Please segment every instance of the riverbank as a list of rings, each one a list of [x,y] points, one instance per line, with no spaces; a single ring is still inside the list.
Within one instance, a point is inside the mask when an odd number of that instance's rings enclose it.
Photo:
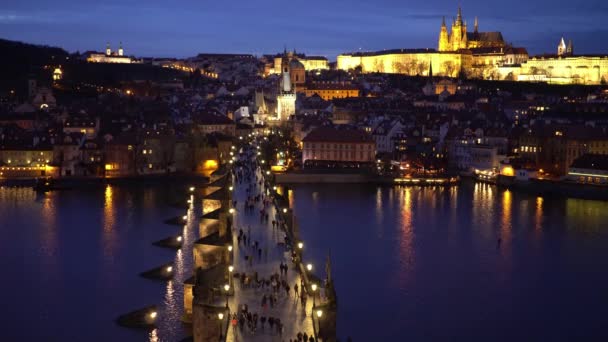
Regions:
[[[497,179],[497,185],[503,187],[513,190],[535,195],[546,196],[555,196],[594,200],[608,200],[608,187],[603,185],[583,184],[558,180],[538,179],[530,179],[526,181],[522,181],[518,180],[513,177],[499,175]]]
[[[203,185],[207,182],[209,178],[202,175],[189,173],[172,173],[170,174],[148,175],[124,177],[114,177],[110,178],[100,177],[71,177],[51,178],[52,184],[58,190],[64,189],[79,188],[103,187],[109,184],[112,185],[143,184],[155,184],[165,182],[191,183],[197,185]],[[26,177],[28,178],[0,178],[0,186],[35,187],[38,178]]]

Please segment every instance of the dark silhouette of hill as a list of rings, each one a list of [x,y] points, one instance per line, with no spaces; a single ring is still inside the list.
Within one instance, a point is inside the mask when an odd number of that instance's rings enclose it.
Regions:
[[[22,88],[27,84],[27,80],[29,76],[39,78],[45,74],[49,78],[52,71],[43,69],[45,65],[57,65],[67,62],[70,54],[61,48],[56,47],[37,45],[14,41],[0,39],[0,76],[0,89],[5,91],[11,89],[17,89]]]

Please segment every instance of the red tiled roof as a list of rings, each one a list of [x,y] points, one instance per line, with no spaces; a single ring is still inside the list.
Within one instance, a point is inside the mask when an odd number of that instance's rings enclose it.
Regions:
[[[308,134],[304,137],[303,142],[339,142],[362,143],[368,143],[373,142],[372,137],[363,131],[355,130],[338,129],[330,127],[320,127],[315,129]]]

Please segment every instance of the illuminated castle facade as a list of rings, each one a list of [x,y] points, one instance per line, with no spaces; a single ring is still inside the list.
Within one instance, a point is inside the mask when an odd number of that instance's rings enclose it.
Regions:
[[[442,52],[447,51],[457,51],[466,49],[487,48],[495,48],[499,49],[507,46],[504,41],[501,32],[479,32],[478,27],[478,20],[476,16],[472,33],[467,31],[467,25],[466,21],[463,21],[461,9],[458,7],[457,17],[453,20],[449,34],[445,21],[445,16],[443,19],[439,34],[438,51]]]
[[[555,54],[530,57],[526,49],[521,47],[514,47],[506,44],[501,32],[480,32],[477,17],[474,23],[473,30],[469,32],[459,7],[456,18],[452,22],[449,31],[444,18],[441,24],[437,49],[400,49],[371,52],[362,52],[342,54],[337,57],[337,68],[342,70],[357,69],[364,73],[394,73],[410,75],[427,75],[431,65],[436,76],[455,77],[463,73],[468,77],[472,78],[498,80],[542,82],[561,84],[600,84],[608,82],[608,55],[575,55],[572,41],[567,42],[562,38],[559,43]]]

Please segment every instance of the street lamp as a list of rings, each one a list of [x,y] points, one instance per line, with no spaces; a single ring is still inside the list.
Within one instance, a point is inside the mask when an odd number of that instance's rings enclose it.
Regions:
[[[184,221],[187,220],[187,215],[184,215],[182,218]]]
[[[232,279],[233,279],[232,273],[234,270],[234,266],[230,265],[228,268],[229,274],[229,283],[233,284],[232,283]]]
[[[318,318],[321,318],[323,314],[323,311],[321,310],[317,310],[316,313]]]
[[[310,271],[312,270],[313,266],[313,265],[309,263],[309,264],[306,265],[307,270]]]
[[[168,273],[171,273],[173,271],[173,267],[172,266],[168,266],[166,269],[167,274]]]
[[[234,208],[230,208],[229,211],[230,214],[234,214],[235,213],[235,209]]]
[[[177,236],[176,239],[179,243],[180,242],[182,241],[182,236]]]
[[[316,306],[315,300],[316,296],[317,285],[313,283],[311,286],[312,290],[313,300],[313,307]]]
[[[287,208],[283,208],[283,213],[287,213],[288,209]]]
[[[233,186],[230,186],[229,189],[231,191],[233,191]]]
[[[157,312],[155,311],[153,311],[149,313],[149,317],[154,320],[157,316]]]
[[[266,175],[270,175],[270,171],[267,170],[266,173]]]
[[[273,190],[276,191],[277,189],[277,187],[275,186],[273,186]]]
[[[226,295],[226,308],[229,308],[228,303],[228,297],[230,286],[229,284],[225,284],[224,287],[224,288]]]
[[[304,242],[299,242],[297,246],[299,247],[297,248],[301,250],[302,249],[303,249],[304,244],[302,243]]]
[[[222,321],[224,316],[222,312],[218,313],[219,330],[220,334],[220,341],[222,338]]]
[[[233,246],[231,245],[228,246],[228,251],[231,252],[232,252],[233,248]]]
[[[194,187],[190,187],[189,190],[191,192],[192,192],[196,189]]]

